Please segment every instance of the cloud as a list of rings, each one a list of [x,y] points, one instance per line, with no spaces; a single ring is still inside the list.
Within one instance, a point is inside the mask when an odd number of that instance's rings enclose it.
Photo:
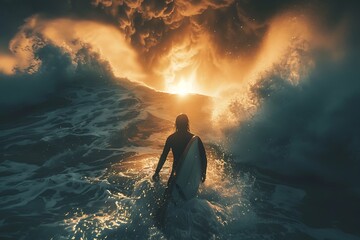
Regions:
[[[113,17],[118,24],[118,27],[125,33],[135,47],[136,45],[140,52],[148,54],[150,59],[155,55],[161,54],[161,50],[168,47],[169,42],[175,35],[180,33],[185,28],[194,26],[191,22],[201,15],[207,15],[207,12],[219,9],[225,9],[232,5],[234,1],[232,0],[215,1],[205,0],[193,2],[179,0],[155,1],[104,1],[98,0],[93,2],[93,6],[109,15]]]

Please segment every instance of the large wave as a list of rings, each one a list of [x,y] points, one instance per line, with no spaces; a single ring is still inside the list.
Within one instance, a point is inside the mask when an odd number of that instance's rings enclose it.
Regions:
[[[296,85],[292,84],[286,79],[277,74],[269,74],[253,87],[252,92],[260,101],[259,108],[255,114],[247,120],[242,122],[238,128],[230,131],[230,150],[235,156],[235,161],[245,163],[253,164],[261,168],[270,170],[284,175],[296,177],[308,181],[316,180],[358,187],[360,166],[360,154],[359,150],[360,138],[360,112],[357,105],[360,100],[360,90],[359,73],[357,69],[358,58],[356,51],[339,61],[330,60],[325,53],[318,53],[317,65],[308,76]]]
[[[141,73],[135,61],[136,55],[132,49],[126,43],[123,35],[113,27],[91,21],[76,21],[69,19],[57,19],[53,20],[43,19],[35,15],[28,19],[9,43],[9,53],[0,53],[1,62],[0,67],[0,114],[4,115],[48,100],[61,88],[72,82],[80,81],[104,83],[116,79],[130,78],[135,82]]]
[[[42,62],[38,70],[32,74],[19,72],[13,75],[7,75],[1,74],[0,89],[0,104],[1,114],[5,114],[11,112],[45,101],[52,97],[54,93],[70,82],[78,80],[84,80],[89,81],[99,79],[110,79],[112,74],[107,65],[99,60],[97,55],[92,53],[89,49],[85,47],[79,52],[78,57],[74,62],[70,55],[54,45],[49,44],[35,51],[35,57]]]

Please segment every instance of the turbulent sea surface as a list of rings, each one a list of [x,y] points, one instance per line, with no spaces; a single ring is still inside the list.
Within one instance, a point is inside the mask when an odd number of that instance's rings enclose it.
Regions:
[[[266,172],[251,166],[234,163],[231,152],[225,151],[221,142],[214,141],[207,137],[211,132],[205,131],[206,127],[194,123],[192,131],[202,136],[206,146],[209,164],[207,180],[201,187],[198,198],[170,209],[163,229],[158,229],[154,216],[158,201],[162,196],[171,165],[171,155],[161,172],[161,183],[155,183],[150,180],[155,168],[166,137],[173,131],[173,122],[180,104],[175,96],[121,83],[74,83],[66,87],[46,102],[2,118],[0,125],[0,239],[275,239],[360,239],[360,232],[358,228],[360,210],[358,198],[340,187],[336,188],[320,184],[305,184]],[[206,97],[193,95],[182,101],[207,101]]]

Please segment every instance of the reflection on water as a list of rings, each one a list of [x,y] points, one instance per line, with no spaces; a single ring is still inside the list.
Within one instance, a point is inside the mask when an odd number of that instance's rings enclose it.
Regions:
[[[198,198],[190,201],[180,206],[169,205],[164,231],[157,228],[156,221],[154,216],[166,185],[167,179],[170,173],[171,159],[166,162],[161,173],[161,182],[155,183],[150,180],[158,160],[158,155],[154,154],[137,155],[126,158],[112,165],[104,175],[97,179],[87,179],[94,184],[108,186],[104,198],[100,203],[90,202],[86,205],[97,205],[98,212],[88,212],[82,208],[67,214],[64,224],[69,232],[69,236],[74,239],[109,238],[121,237],[123,239],[157,239],[162,237],[210,239],[223,234],[225,229],[233,224],[239,217],[252,214],[250,205],[246,199],[242,199],[242,191],[247,188],[251,188],[253,181],[243,182],[238,178],[229,178],[224,160],[218,156],[213,148],[208,147],[207,151],[209,158],[208,172],[205,184],[201,186]]]
[[[0,161],[0,239],[177,239],[181,238],[210,239],[325,239],[360,239],[342,230],[354,231],[355,226],[340,228],[336,226],[338,217],[328,214],[326,207],[315,209],[320,193],[309,195],[309,190],[281,182],[266,174],[260,174],[256,168],[247,166],[234,166],[232,160],[212,138],[216,131],[210,123],[211,115],[207,110],[209,99],[205,97],[189,95],[182,99],[162,93],[153,92],[140,87],[134,90],[136,95],[119,86],[96,86],[90,87],[74,86],[64,91],[59,99],[20,117],[15,121],[2,121],[0,127],[1,156]],[[171,155],[161,172],[161,182],[155,183],[150,181],[166,138],[173,129],[174,118],[180,112],[187,112],[190,118],[191,129],[204,140],[208,158],[207,180],[200,188],[197,198],[178,206],[169,205],[164,229],[158,229],[154,216],[170,173]],[[353,209],[343,199],[356,199],[340,194],[333,204],[343,203],[341,208],[347,212]],[[195,107],[202,102],[204,109]],[[356,222],[353,217],[347,222]],[[315,210],[321,209],[320,216]],[[332,206],[326,198],[327,206]]]

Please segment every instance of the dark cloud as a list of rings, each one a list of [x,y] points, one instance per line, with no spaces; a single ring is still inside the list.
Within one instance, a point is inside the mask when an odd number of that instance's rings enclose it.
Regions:
[[[202,31],[209,32],[217,48],[221,49],[223,53],[230,52],[238,54],[246,53],[257,48],[265,33],[270,20],[278,14],[288,9],[296,10],[303,13],[311,9],[319,9],[325,16],[325,21],[327,25],[335,24],[343,18],[345,12],[352,8],[355,3],[342,4],[337,1],[321,1],[295,0],[285,1],[277,0],[273,1],[223,0],[219,1],[209,0],[192,1],[178,0],[151,1],[133,0],[123,0],[119,1],[107,0],[91,0],[51,1],[41,0],[28,1],[22,0],[4,0],[0,11],[2,36],[0,44],[4,50],[10,38],[16,33],[18,27],[23,23],[24,19],[34,14],[40,14],[47,18],[67,16],[78,18],[94,19],[98,21],[104,21],[115,25],[122,30],[140,52],[144,54],[145,62],[151,61],[155,55],[160,54],[168,49],[172,39],[179,34],[194,34],[189,32],[184,33],[184,28],[190,29],[190,32],[199,31],[198,25]]]
[[[247,15],[242,9],[241,4],[232,0],[222,1],[175,1],[170,0],[166,1],[122,1],[118,2],[110,1],[94,1],[94,6],[112,16],[118,24],[118,27],[123,30],[131,41],[142,53],[146,53],[145,57],[152,59],[154,55],[160,55],[168,49],[168,45],[171,45],[171,40],[179,34],[186,35],[190,34],[195,35],[200,32],[209,32],[215,42],[222,48],[229,51],[238,51],[251,48],[253,49],[261,39],[265,26],[262,22],[258,23],[256,19]],[[185,29],[189,30],[184,32]]]

